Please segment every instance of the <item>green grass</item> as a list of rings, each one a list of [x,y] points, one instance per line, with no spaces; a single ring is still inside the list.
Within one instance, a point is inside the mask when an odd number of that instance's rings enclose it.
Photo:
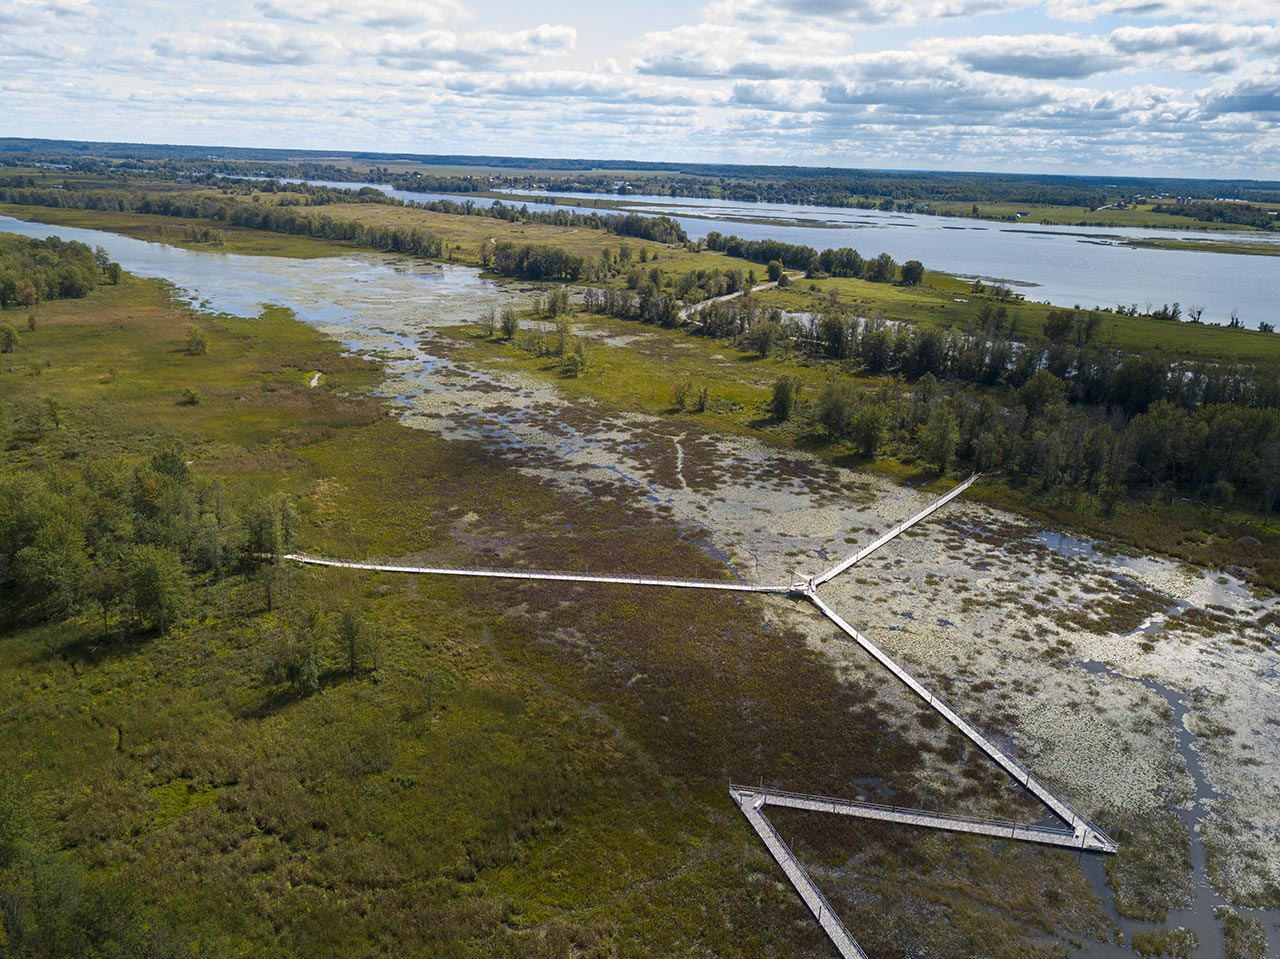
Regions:
[[[1154,212],[1152,204],[1138,205],[1126,210],[1101,209],[1097,210],[1088,207],[1007,203],[978,203],[979,219],[1011,220],[1020,213],[1026,214],[1017,221],[1023,225],[1040,225],[1143,228],[1147,227],[1170,228],[1190,231],[1227,232],[1253,232],[1250,228],[1229,224],[1201,222],[1188,217]],[[972,218],[972,202],[947,202],[930,204],[930,210],[959,217]]]
[[[928,272],[922,287],[906,287],[849,279],[801,280],[788,289],[766,291],[757,295],[762,304],[793,310],[817,310],[832,300],[865,316],[880,314],[891,320],[915,323],[926,323],[959,331],[979,329],[979,312],[985,304],[1006,306],[1015,322],[1013,337],[1044,346],[1043,325],[1049,312],[1062,308],[1030,301],[997,302],[971,292],[971,284],[942,273]],[[1164,354],[1172,357],[1230,361],[1280,361],[1280,336],[1255,330],[1241,330],[1104,312],[1094,342],[1122,352]],[[1088,309],[1096,304],[1080,304]]]

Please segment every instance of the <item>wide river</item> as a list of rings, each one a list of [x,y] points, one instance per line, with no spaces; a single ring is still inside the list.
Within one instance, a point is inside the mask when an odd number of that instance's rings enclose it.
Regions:
[[[1184,308],[1201,307],[1207,322],[1225,323],[1234,311],[1248,328],[1280,319],[1280,256],[1235,255],[1192,250],[1162,250],[1127,247],[1124,241],[1144,239],[1236,239],[1280,244],[1280,234],[1228,233],[1158,229],[1059,227],[818,206],[636,195],[623,198],[605,194],[547,193],[545,202],[527,202],[531,210],[564,209],[591,213],[592,208],[575,205],[574,200],[622,200],[630,212],[671,215],[695,239],[714,231],[754,239],[770,238],[820,249],[851,246],[867,256],[887,252],[900,262],[918,258],[928,267],[961,276],[1004,282],[1029,298],[1064,306],[1136,306],[1145,311],[1177,302]],[[491,201],[466,195],[409,192],[379,184],[312,181],[317,184],[352,189],[369,186],[408,202],[445,199],[483,204]],[[507,202],[522,204],[524,194]]]

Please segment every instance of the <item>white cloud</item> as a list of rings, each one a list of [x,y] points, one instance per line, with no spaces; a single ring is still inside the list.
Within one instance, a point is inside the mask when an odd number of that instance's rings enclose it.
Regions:
[[[235,22],[227,24],[218,34],[200,33],[160,34],[151,46],[158,56],[174,59],[209,60],[248,65],[295,65],[313,63],[335,50],[337,44],[321,34],[289,31],[273,25]]]
[[[353,3],[346,0],[260,0],[254,8],[264,16],[273,19],[318,24],[339,21],[352,21],[369,26],[382,27],[414,28],[429,24],[450,23],[470,19],[471,14],[460,0],[363,0]]]
[[[172,0],[113,0],[109,9],[83,0],[0,0],[0,72],[7,131],[19,135],[148,139],[417,150],[853,163],[898,167],[1129,168],[1136,172],[1226,172],[1232,163],[1265,177],[1280,167],[1280,37],[1274,0],[716,0],[704,5],[656,0],[640,15],[602,28],[603,14],[548,19],[550,6],[505,7],[495,0],[231,0],[212,14]],[[647,35],[623,24],[663,24]]]
[[[68,18],[84,16],[93,13],[89,0],[4,0],[0,5],[0,24],[28,27],[37,27]]]
[[[444,65],[454,64],[477,68],[496,67],[507,61],[538,56],[562,53],[572,50],[576,42],[576,30],[571,27],[544,24],[536,28],[508,33],[481,31],[459,34],[446,30],[432,30],[410,35],[391,33],[383,35],[364,47],[365,51],[386,66],[413,69],[438,68]]]

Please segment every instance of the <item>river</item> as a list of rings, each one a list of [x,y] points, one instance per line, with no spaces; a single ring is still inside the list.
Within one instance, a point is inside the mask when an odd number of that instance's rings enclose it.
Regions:
[[[1280,320],[1280,257],[1129,247],[1125,241],[1155,238],[1193,240],[1235,239],[1280,244],[1280,235],[1153,229],[1050,226],[807,205],[636,195],[621,196],[581,193],[547,194],[548,202],[527,202],[528,209],[609,212],[574,204],[575,199],[624,201],[629,212],[670,215],[695,239],[714,231],[754,239],[770,238],[820,249],[851,246],[867,256],[887,252],[900,262],[918,258],[927,267],[965,277],[1005,283],[1028,298],[1065,306],[1102,307],[1135,306],[1144,311],[1177,302],[1184,310],[1201,306],[1205,322],[1226,323],[1234,310],[1246,328]],[[420,193],[395,189],[382,184],[311,181],[317,184],[349,189],[372,187],[407,202],[446,200],[484,204],[493,201],[465,194]],[[512,197],[511,205],[526,203],[521,197]]]

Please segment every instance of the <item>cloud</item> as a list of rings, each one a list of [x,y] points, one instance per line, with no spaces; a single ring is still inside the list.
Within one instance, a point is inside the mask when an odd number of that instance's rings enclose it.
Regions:
[[[315,62],[334,50],[335,44],[329,38],[313,33],[301,33],[258,23],[230,23],[225,25],[225,35],[216,35],[189,33],[159,35],[151,46],[160,57],[189,60],[209,60],[248,65],[297,65]]]
[[[1051,17],[1069,21],[1088,21],[1103,17],[1120,16],[1155,19],[1185,19],[1197,18],[1233,22],[1260,20],[1274,20],[1276,13],[1274,0],[1045,0],[1045,10]]]
[[[0,5],[0,24],[12,25],[22,27],[36,27],[52,25],[49,22],[92,14],[93,10],[89,0],[4,0]]]
[[[438,68],[452,64],[474,68],[494,68],[513,60],[569,52],[575,47],[577,32],[571,27],[544,24],[533,29],[507,33],[478,31],[461,35],[447,30],[430,30],[413,35],[385,34],[364,49],[384,66],[406,69],[423,69]]]
[[[340,21],[353,21],[369,27],[415,28],[427,23],[436,24],[470,19],[471,14],[460,0],[362,0],[356,4],[342,0],[261,0],[255,6],[256,10],[269,19],[318,24]]]
[[[1147,27],[1124,27],[1113,30],[1108,39],[1115,51],[1126,54],[1156,54],[1174,51],[1190,54],[1242,53],[1248,51],[1272,54],[1280,53],[1280,29],[1274,26],[1248,26],[1217,23],[1185,23],[1169,26]]]
[[[527,100],[553,104],[566,99],[589,100],[604,104],[647,104],[657,106],[695,106],[706,102],[706,98],[693,95],[690,91],[676,87],[661,87],[639,82],[630,77],[582,71],[526,71],[506,76],[456,75],[445,77],[442,85],[447,89],[470,96],[498,97],[507,100]]]
[[[1106,42],[1098,39],[1050,35],[1024,35],[1020,36],[985,36],[968,41],[944,42],[959,62],[972,69],[988,73],[1035,79],[1080,79],[1115,70],[1123,66]]]
[[[1280,75],[1258,77],[1207,91],[1202,94],[1202,109],[1205,116],[1211,118],[1245,114],[1268,118],[1273,121],[1280,121]]]

